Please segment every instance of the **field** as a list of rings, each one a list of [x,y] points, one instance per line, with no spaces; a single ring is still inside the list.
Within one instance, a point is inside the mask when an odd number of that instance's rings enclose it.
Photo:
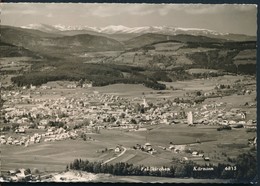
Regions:
[[[204,183],[202,184],[211,183],[228,183],[229,181],[230,180],[212,179],[198,179],[172,178],[153,177],[151,176],[114,176],[106,177],[104,176],[99,179],[98,178],[97,182],[106,182],[111,183],[116,182],[123,183],[121,182],[140,183],[148,183],[146,182],[153,183],[181,183],[179,184],[188,183],[195,183],[199,184]]]
[[[2,171],[9,170],[19,167],[37,168],[41,171],[60,171],[64,170],[67,164],[77,158],[87,159],[91,161],[104,161],[116,155],[112,152],[101,153],[97,150],[108,148],[115,148],[115,146],[119,144],[127,148],[127,152],[110,163],[120,162],[120,161],[143,165],[158,166],[168,165],[172,163],[172,157],[187,157],[190,159],[194,158],[190,154],[183,152],[177,153],[162,150],[159,146],[168,147],[170,142],[176,145],[186,145],[186,148],[195,151],[203,151],[205,155],[210,157],[212,163],[225,162],[227,157],[232,157],[239,153],[246,152],[249,148],[247,145],[247,139],[253,137],[252,133],[248,133],[243,129],[234,129],[230,131],[224,131],[218,132],[215,127],[206,126],[190,127],[184,124],[178,124],[180,125],[163,126],[149,132],[126,132],[118,130],[102,130],[100,134],[88,134],[96,141],[70,140],[51,142],[45,142],[26,147],[22,146],[10,146],[6,145],[1,147],[2,155]],[[143,144],[147,142],[151,143],[153,147],[157,150],[157,154],[152,155],[138,150],[132,150],[131,147],[137,144]],[[204,163],[203,159],[198,159],[197,163]],[[199,137],[201,143],[195,143]],[[222,153],[226,153],[225,157]]]
[[[28,71],[30,66],[30,64],[28,62],[32,60],[32,58],[26,57],[14,57],[12,58],[0,58],[0,69],[1,73],[18,73],[20,71]]]
[[[94,87],[86,89],[65,89],[58,85],[63,84],[65,85],[70,83],[65,81],[60,83],[52,82],[45,84],[49,86],[56,87],[58,88],[52,90],[54,91],[56,96],[62,95],[63,96],[72,96],[76,95],[78,96],[82,96],[82,93],[92,93],[93,91],[97,91],[101,93],[110,94],[116,95],[132,99],[140,100],[141,97],[145,95],[147,100],[160,100],[164,98],[171,99],[178,97],[184,97],[185,93],[194,91],[199,90],[206,92],[212,91],[217,84],[222,84],[227,85],[244,78],[243,76],[234,76],[228,75],[219,77],[207,79],[197,79],[184,81],[168,82],[160,82],[166,84],[168,90],[160,91],[155,90],[151,89],[139,84],[135,85],[131,84],[117,84],[109,85],[101,87]],[[257,93],[253,91],[251,95],[233,95],[228,97],[209,99],[206,100],[206,102],[215,101],[225,102],[226,101],[233,105],[234,104],[238,105],[243,103],[243,104],[247,101],[253,101]],[[169,88],[171,87],[175,88],[172,90]],[[45,92],[50,95],[47,90]]]

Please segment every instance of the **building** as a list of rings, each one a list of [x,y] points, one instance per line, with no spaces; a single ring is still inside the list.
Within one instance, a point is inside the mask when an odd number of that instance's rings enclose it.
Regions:
[[[143,103],[141,104],[145,107],[143,108],[148,108],[149,106],[145,98],[143,98]]]
[[[117,146],[114,151],[116,152],[114,153],[118,153],[122,151],[121,150],[119,146]]]
[[[187,114],[187,121],[188,125],[193,125],[193,114],[190,110]]]
[[[192,156],[198,156],[200,154],[196,151],[194,151],[193,153],[192,151]]]

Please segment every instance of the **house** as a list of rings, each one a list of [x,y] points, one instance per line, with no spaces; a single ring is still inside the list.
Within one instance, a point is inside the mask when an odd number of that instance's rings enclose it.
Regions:
[[[35,90],[36,88],[36,86],[33,86],[31,83],[30,88],[31,90]]]
[[[246,112],[241,112],[241,119],[246,119]]]
[[[256,136],[253,142],[254,146],[257,147],[257,138]]]
[[[193,153],[192,151],[192,156],[198,156],[199,154],[199,152],[195,151]]]
[[[169,148],[171,150],[175,149],[175,145],[170,145]]]
[[[38,126],[38,129],[45,129],[46,126]]]
[[[82,88],[89,88],[93,87],[92,83],[86,83],[82,85]]]
[[[152,151],[153,150],[151,144],[149,143],[145,143],[144,148],[146,151]]]
[[[116,152],[114,153],[118,153],[122,151],[121,150],[119,146],[117,146],[114,151]]]
[[[145,98],[143,98],[143,103],[141,104],[145,107],[143,108],[148,108],[149,106]]]
[[[25,133],[25,129],[23,128],[19,128],[15,130],[15,133]]]
[[[157,151],[153,149],[152,149],[148,152],[152,155],[153,155],[157,153]]]
[[[77,85],[75,84],[68,84],[67,87],[68,88],[72,89],[77,87]]]
[[[204,155],[202,154],[198,154],[199,157],[204,158]]]

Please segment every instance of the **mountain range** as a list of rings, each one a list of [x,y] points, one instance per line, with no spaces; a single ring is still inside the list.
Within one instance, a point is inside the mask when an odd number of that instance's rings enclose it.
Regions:
[[[0,57],[31,57],[31,72],[15,78],[14,82],[20,86],[30,84],[39,85],[48,81],[65,80],[74,80],[87,79],[94,82],[95,86],[101,86],[116,83],[141,83],[148,87],[156,89],[164,89],[166,86],[161,84],[156,81],[163,81],[182,80],[191,76],[183,70],[192,68],[213,69],[234,73],[239,72],[249,74],[254,74],[256,66],[256,37],[236,34],[223,34],[202,29],[177,29],[166,27],[148,27],[130,28],[122,26],[111,26],[104,28],[77,28],[71,27],[66,29],[61,26],[41,25],[32,25],[23,28],[19,27],[0,25]],[[163,73],[154,73],[159,70],[165,71]],[[55,69],[55,71],[46,71],[46,69]]]
[[[52,25],[40,24],[30,24],[25,26],[22,26],[22,28],[39,30],[45,32],[58,33],[66,35],[87,34],[101,35],[110,37],[116,39],[120,36],[124,35],[129,37],[122,37],[121,40],[126,40],[143,34],[150,33],[169,35],[177,35],[181,34],[199,36],[205,36],[213,38],[217,38],[235,41],[255,41],[257,37],[253,36],[249,36],[241,34],[223,33],[212,30],[207,29],[193,28],[181,28],[166,26],[154,26],[132,27],[128,27],[121,25],[112,25],[104,27],[77,26]]]
[[[113,39],[107,37],[87,34],[82,34],[70,36],[62,35],[62,34],[46,32],[38,30],[30,29],[26,29],[17,27],[7,26],[1,25],[1,37],[0,42],[7,43],[19,47],[23,47],[32,51],[37,52],[44,54],[58,55],[71,54],[75,52],[88,52],[118,50],[122,50],[124,47],[122,43]]]

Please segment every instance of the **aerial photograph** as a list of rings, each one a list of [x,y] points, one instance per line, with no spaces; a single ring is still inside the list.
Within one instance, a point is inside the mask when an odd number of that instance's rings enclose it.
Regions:
[[[257,183],[257,93],[256,89],[257,39],[257,5],[253,4],[151,4],[103,3],[0,3],[0,182],[56,182],[165,183]]]

